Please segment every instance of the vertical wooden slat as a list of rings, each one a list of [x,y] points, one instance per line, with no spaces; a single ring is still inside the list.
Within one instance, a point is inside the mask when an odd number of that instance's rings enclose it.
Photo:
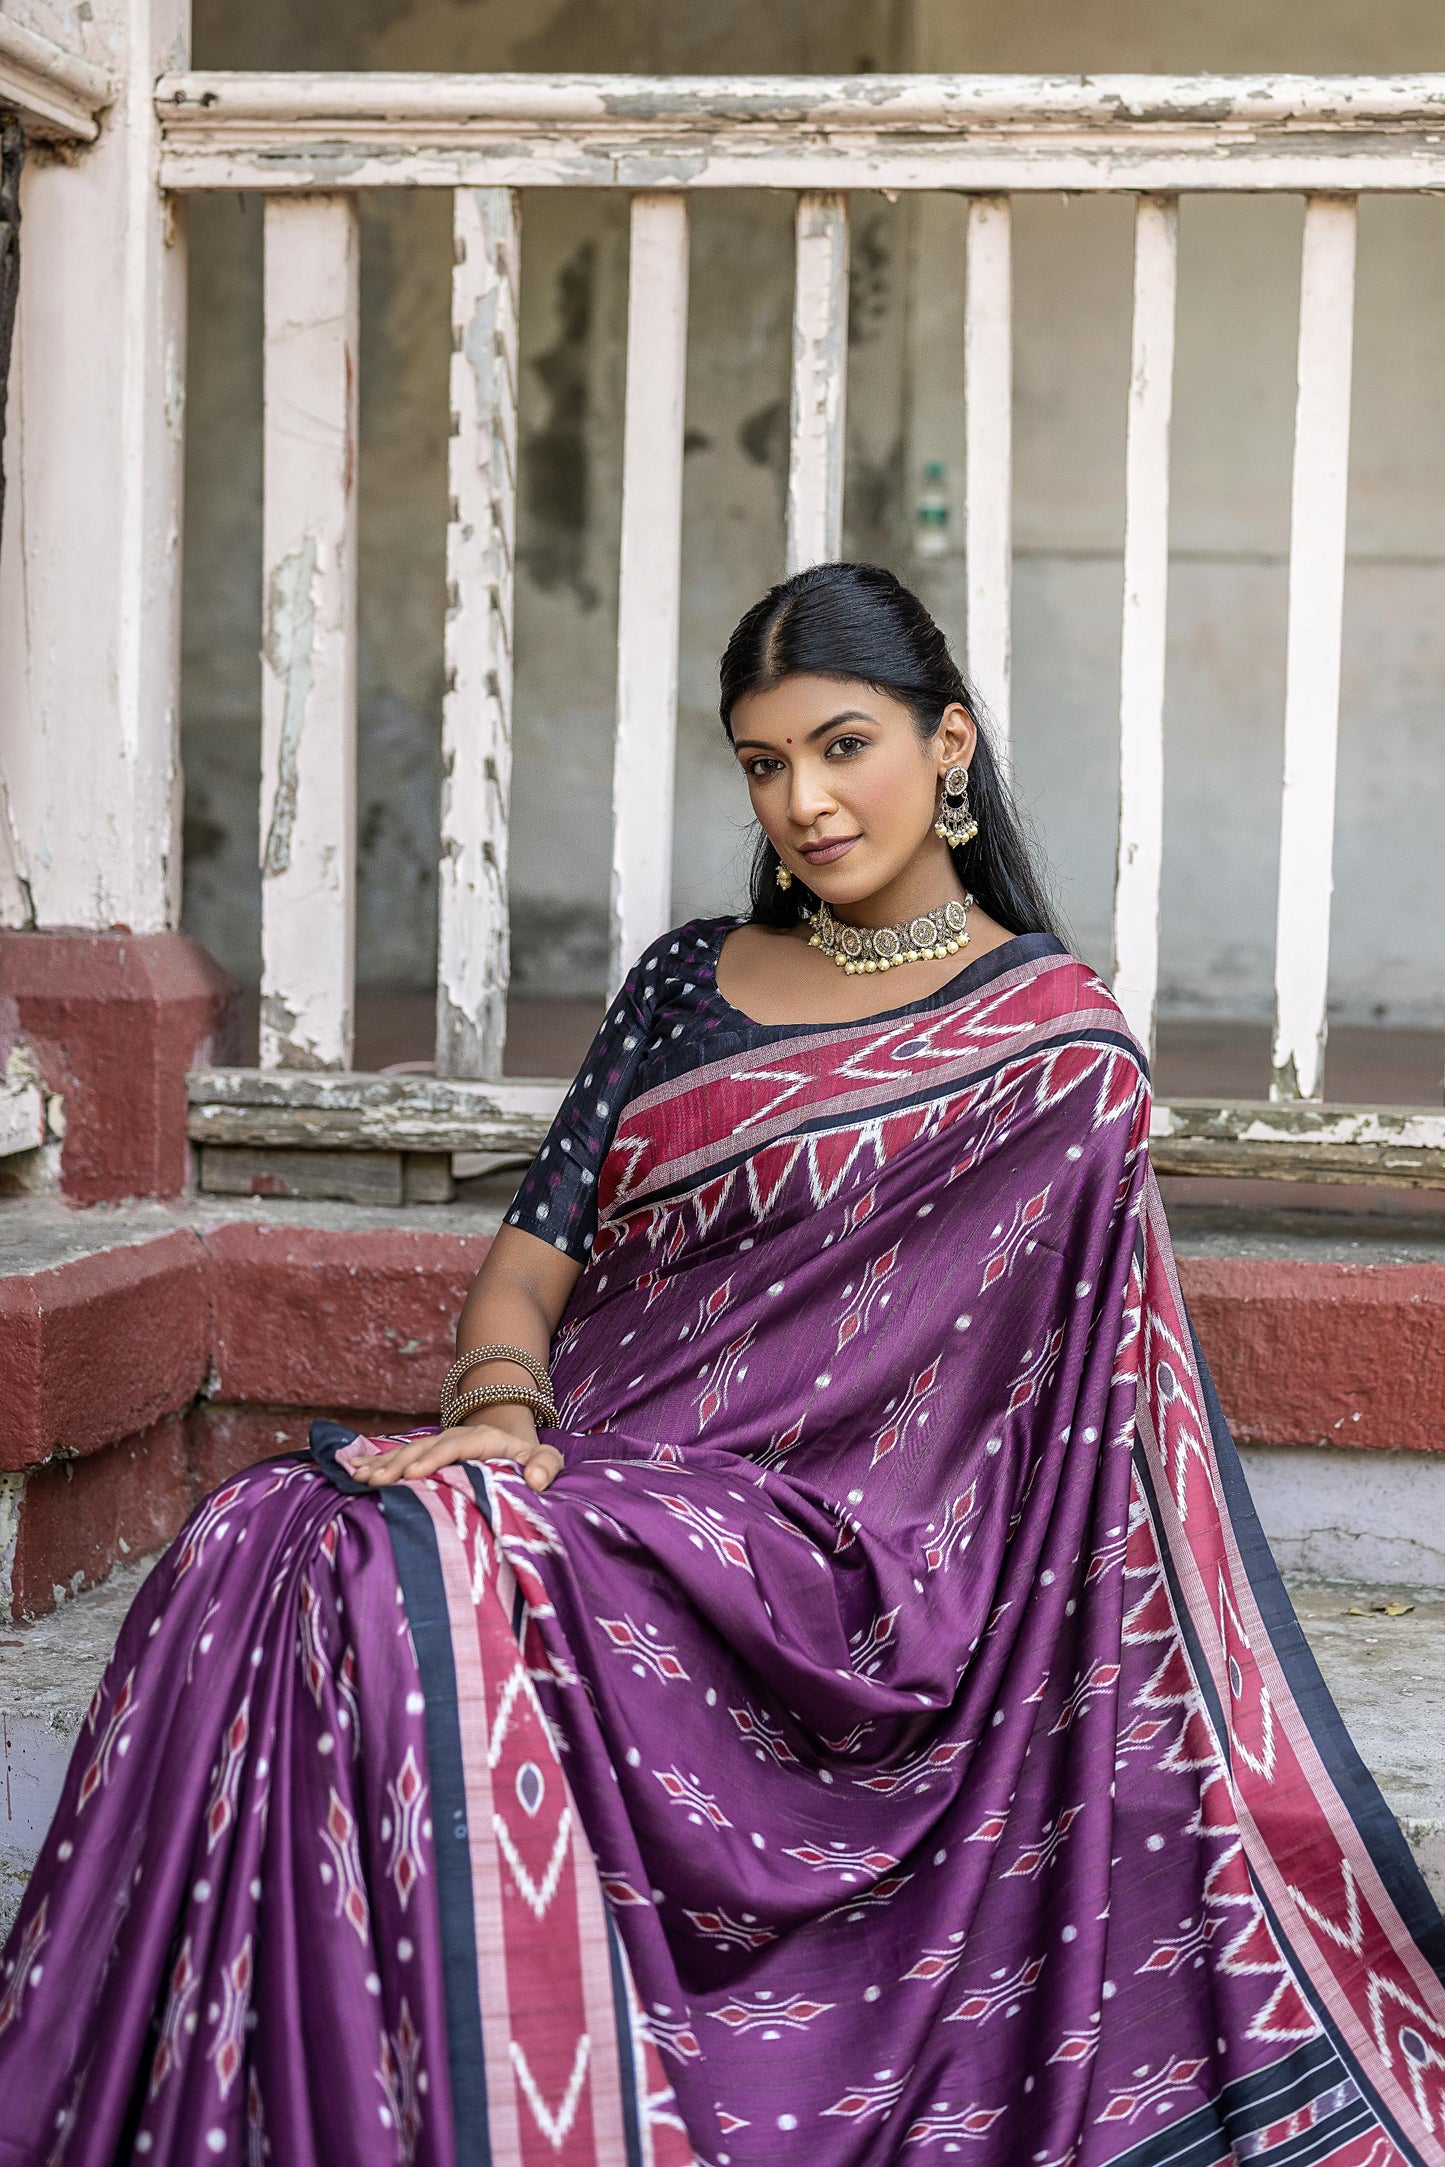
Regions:
[[[436,1067],[442,1077],[498,1077],[502,1071],[509,964],[508,907],[508,821],[511,760],[513,573],[515,543],[520,202],[516,190],[459,189],[455,196],[445,648]]]
[[[1285,1099],[1321,1097],[1325,1041],[1343,601],[1357,218],[1354,198],[1315,196],[1307,201],[1303,243],[1289,583],[1283,790],[1277,919],[1272,1098]]]
[[[353,1042],[356,680],[356,473],[358,250],[355,200],[338,194],[270,198],[265,213],[264,623],[262,717],[262,969],[260,1052],[263,1068],[342,1069],[350,1066]]]
[[[797,210],[786,544],[786,569],[789,574],[815,563],[837,561],[842,551],[849,274],[848,197],[833,193],[804,193],[798,199]]]
[[[681,510],[688,278],[688,203],[682,193],[638,193],[632,202],[623,470],[611,895],[611,977],[616,986],[636,955],[669,924],[679,631]]]
[[[1011,214],[1008,197],[977,197],[970,200],[965,298],[965,431],[966,487],[965,522],[967,675],[995,720],[993,744],[1006,765],[1009,757],[1010,725],[1012,525],[1011,521],[1012,345]]]
[[[1132,355],[1128,402],[1123,616],[1121,658],[1119,824],[1113,922],[1113,989],[1132,1031],[1152,1058],[1157,991],[1163,823],[1165,651],[1167,618],[1169,469],[1177,261],[1177,200],[1140,197],[1136,211]]]

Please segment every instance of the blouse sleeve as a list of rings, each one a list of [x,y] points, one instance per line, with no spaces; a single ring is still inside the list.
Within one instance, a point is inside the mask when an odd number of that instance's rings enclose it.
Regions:
[[[597,1229],[597,1178],[622,1112],[635,1089],[637,1073],[646,1051],[664,977],[663,944],[659,942],[634,965],[602,1024],[542,1146],[520,1186],[505,1220],[585,1264]]]

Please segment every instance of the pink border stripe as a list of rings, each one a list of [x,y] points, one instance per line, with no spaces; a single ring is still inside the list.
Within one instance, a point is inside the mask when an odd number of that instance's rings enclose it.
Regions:
[[[876,1105],[878,1123],[931,1106],[936,1119],[948,1095],[955,1095],[986,1069],[998,1068],[1000,1079],[1016,1067],[1036,1068],[1038,1044],[1063,1032],[1071,1035],[1074,1046],[1088,1045],[1090,1031],[1109,1033],[1108,1052],[1117,1052],[1118,1022],[1103,1010],[1090,1008],[1060,1014],[1029,1028],[1012,1023],[1008,1035],[1012,1051],[1001,1057],[1001,1047],[976,1044],[940,1055],[927,1081],[938,1089],[927,1102],[915,1095],[906,1106],[880,1103],[880,1086],[886,1091],[917,1080],[898,1076],[876,1078],[865,1087],[790,1102],[769,1121],[734,1120],[713,1139],[650,1167],[635,1187],[620,1189],[609,1198],[602,1216],[608,1222],[619,1220],[658,1189],[700,1173],[721,1158],[733,1156],[744,1142],[751,1153],[780,1138],[794,1136],[799,1120],[844,1122]],[[752,1073],[773,1081],[767,1072],[719,1066],[723,1072],[714,1082],[737,1081]],[[624,1152],[631,1141],[646,1149],[646,1139],[621,1130],[611,1149]],[[723,1114],[726,1102],[703,1091],[698,1102]],[[800,1084],[835,1082],[844,1072],[837,1070],[829,1077],[799,1076]],[[660,1099],[664,1086],[633,1103],[628,1113]]]
[[[597,2167],[627,2167],[627,2158],[618,2021],[613,1999],[606,1916],[595,1864],[574,1803],[571,1841],[576,1891],[579,1946],[585,2011],[592,2048],[589,2076]],[[639,2121],[645,2119],[645,2100],[638,2094]]]
[[[453,1511],[433,1479],[412,1485],[426,1505],[435,1526],[450,1623],[455,1670],[461,1754],[468,1806],[478,1982],[488,2094],[488,2113],[493,2156],[500,2163],[520,2160],[522,2153],[510,2043],[512,2032],[508,1999],[501,1892],[496,1853],[484,1671],[470,1573]]]

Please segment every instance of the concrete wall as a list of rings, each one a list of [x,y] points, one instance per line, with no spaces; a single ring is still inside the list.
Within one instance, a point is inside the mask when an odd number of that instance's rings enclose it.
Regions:
[[[1241,1015],[1269,1011],[1300,204],[1235,198],[1185,203],[1182,225],[1163,961],[1166,1011]],[[1425,0],[1283,0],[1269,11],[1235,0],[1151,10],[1119,0],[983,0],[966,10],[937,0],[738,0],[705,8],[651,0],[259,0],[248,9],[196,0],[197,65],[819,72],[894,67],[994,70],[1445,68],[1445,17]],[[1367,203],[1362,219],[1333,1002],[1349,1020],[1445,1021],[1445,760],[1440,751],[1445,655],[1445,203]],[[525,199],[514,917],[518,982],[568,992],[600,986],[604,943],[626,247],[622,200],[534,193]],[[1104,960],[1114,846],[1115,730],[1131,210],[1125,201],[1023,200],[1016,210],[1016,728],[1018,774],[1082,949]],[[433,955],[449,240],[442,198],[391,195],[363,203],[361,975],[368,983],[427,984]],[[790,201],[743,195],[695,201],[675,907],[678,916],[734,902],[747,852],[745,799],[715,722],[715,657],[736,615],[780,569],[791,266]],[[186,644],[187,926],[234,970],[257,969],[256,797],[259,606],[259,217],[255,203],[193,204]],[[893,563],[961,634],[962,562],[915,557],[911,522],[925,461],[943,460],[956,504],[961,478],[962,204],[939,198],[855,204],[846,549]]]

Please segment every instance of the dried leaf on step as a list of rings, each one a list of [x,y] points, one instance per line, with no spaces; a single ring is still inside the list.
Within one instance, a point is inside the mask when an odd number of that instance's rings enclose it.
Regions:
[[[1414,1604],[1397,1601],[1390,1601],[1382,1606],[1385,1614],[1391,1617],[1397,1617],[1410,1613],[1415,1608]]]

